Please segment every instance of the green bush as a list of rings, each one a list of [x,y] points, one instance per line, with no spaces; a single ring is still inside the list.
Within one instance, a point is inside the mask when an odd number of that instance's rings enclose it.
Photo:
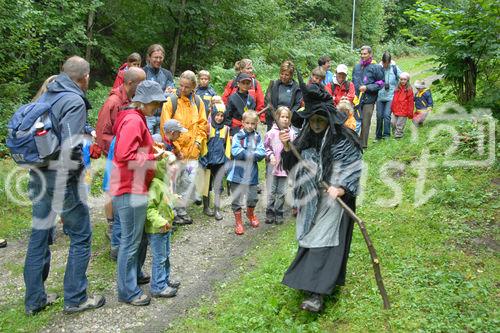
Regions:
[[[383,51],[389,51],[392,57],[394,58],[406,56],[410,56],[423,55],[427,54],[427,50],[422,47],[418,47],[410,45],[402,39],[394,39],[389,41],[385,44],[380,45],[375,52],[376,56],[380,54],[380,59]]]
[[[96,86],[92,89],[87,92],[87,97],[92,107],[88,113],[88,123],[95,127],[97,120],[98,113],[104,102],[108,97],[111,89],[109,86],[105,86],[98,82],[96,82]]]

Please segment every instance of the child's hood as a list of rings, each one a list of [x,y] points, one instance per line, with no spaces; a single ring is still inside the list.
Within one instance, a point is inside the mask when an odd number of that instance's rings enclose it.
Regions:
[[[154,178],[156,178],[162,181],[164,181],[165,176],[166,174],[166,170],[167,166],[166,159],[160,159],[162,160],[158,161],[157,160],[156,167]]]

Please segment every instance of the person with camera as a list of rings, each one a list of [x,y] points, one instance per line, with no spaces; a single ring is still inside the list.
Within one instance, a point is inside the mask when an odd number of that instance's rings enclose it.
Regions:
[[[380,64],[383,68],[384,74],[384,88],[378,91],[378,98],[376,104],[376,141],[390,137],[391,121],[391,106],[396,86],[397,86],[401,71],[397,66],[395,62],[391,60],[391,54],[387,51],[382,55],[382,60]]]

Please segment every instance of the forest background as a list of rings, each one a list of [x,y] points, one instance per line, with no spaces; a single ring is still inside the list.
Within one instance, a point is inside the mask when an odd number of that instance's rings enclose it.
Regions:
[[[257,76],[265,88],[270,79],[277,78],[279,65],[283,60],[291,59],[304,71],[312,69],[321,55],[329,55],[332,59],[332,67],[339,63],[353,64],[359,59],[358,52],[360,45],[370,45],[374,48],[376,61],[386,49],[395,57],[412,54],[433,54],[439,66],[437,73],[444,74],[445,80],[434,86],[450,99],[470,107],[480,106],[492,108],[498,115],[499,63],[499,0],[435,0],[421,1],[409,0],[351,1],[305,0],[292,1],[278,0],[180,0],[168,1],[148,0],[139,2],[130,0],[0,0],[0,27],[2,39],[0,48],[0,157],[6,153],[5,145],[6,123],[18,105],[28,102],[47,77],[58,73],[63,62],[70,55],[79,55],[91,62],[91,88],[104,99],[119,67],[130,53],[139,52],[144,58],[148,46],[154,43],[162,43],[167,53],[164,65],[176,75],[185,70],[211,70],[214,87],[221,93],[224,84],[234,76],[233,65],[236,60],[250,57],[254,62]],[[351,32],[354,1],[355,7],[353,49],[351,49]],[[94,111],[89,115],[93,124],[100,105],[94,105]]]

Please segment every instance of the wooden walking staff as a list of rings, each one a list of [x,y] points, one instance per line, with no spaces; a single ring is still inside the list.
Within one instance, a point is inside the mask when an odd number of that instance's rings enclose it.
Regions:
[[[347,213],[350,217],[354,219],[358,225],[361,231],[370,254],[373,267],[375,275],[376,282],[381,296],[383,300],[384,309],[389,309],[390,305],[388,297],[383,281],[380,268],[380,263],[376,251],[370,238],[367,231],[365,224],[340,197],[336,197],[337,201]],[[290,149],[294,155],[300,162],[304,162],[304,160],[296,148],[290,140],[287,144]],[[321,186],[327,190],[330,186],[326,181],[321,181]],[[276,116],[274,113],[273,116],[274,120],[280,131],[283,131],[276,120]],[[310,172],[314,173],[314,171],[310,169],[307,163],[301,163],[308,168]]]

